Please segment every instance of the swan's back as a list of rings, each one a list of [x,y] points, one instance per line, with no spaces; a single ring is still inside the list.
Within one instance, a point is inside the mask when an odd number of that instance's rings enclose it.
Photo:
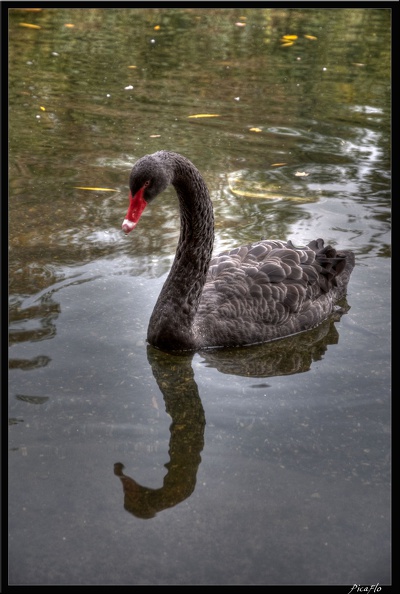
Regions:
[[[232,346],[265,342],[313,328],[329,316],[335,310],[335,305],[346,293],[348,281],[355,262],[354,253],[347,251],[338,251],[329,245],[325,247],[322,239],[318,239],[301,248],[296,248],[291,242],[275,241],[262,241],[224,252],[212,260],[194,323],[195,336],[199,347]]]

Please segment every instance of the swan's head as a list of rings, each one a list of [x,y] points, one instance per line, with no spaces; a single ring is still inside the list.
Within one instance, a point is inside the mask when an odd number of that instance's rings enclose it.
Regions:
[[[152,155],[147,155],[136,162],[131,171],[129,183],[130,191],[129,198],[130,204],[125,218],[122,225],[123,231],[127,234],[135,227],[139,220],[142,213],[147,205],[171,183],[171,176],[162,159],[157,156],[161,153],[156,153]]]

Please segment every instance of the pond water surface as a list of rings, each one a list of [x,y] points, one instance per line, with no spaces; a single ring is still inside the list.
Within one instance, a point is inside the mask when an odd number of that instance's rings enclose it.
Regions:
[[[9,305],[10,309],[8,581],[12,585],[178,585],[391,584],[390,396],[390,207],[391,11],[387,9],[188,8],[106,9],[47,8],[9,11]],[[128,204],[128,173],[137,158],[160,149],[174,150],[190,158],[203,173],[213,199],[216,222],[215,252],[265,237],[303,244],[317,237],[357,255],[347,297],[348,313],[308,333],[269,345],[184,356],[166,355],[145,345],[148,319],[171,264],[179,233],[178,203],[171,187],[146,210],[137,228],[127,237],[120,229]]]

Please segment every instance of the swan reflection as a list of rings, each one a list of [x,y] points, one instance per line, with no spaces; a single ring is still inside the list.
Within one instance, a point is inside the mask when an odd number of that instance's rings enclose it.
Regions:
[[[170,355],[148,346],[147,353],[149,362],[158,385],[164,397],[167,414],[171,416],[169,451],[170,460],[165,466],[168,471],[164,478],[163,485],[160,489],[153,489],[139,485],[136,481],[123,473],[124,464],[118,463],[114,465],[114,473],[121,479],[124,493],[124,506],[127,511],[140,518],[146,519],[154,517],[157,512],[174,506],[188,498],[195,489],[197,472],[201,459],[200,455],[204,445],[205,415],[194,377],[192,366],[193,353],[189,355]]]
[[[164,398],[166,411],[171,417],[169,452],[169,462],[165,465],[167,472],[160,488],[154,489],[141,485],[131,477],[124,474],[124,465],[119,462],[114,465],[114,474],[120,478],[124,494],[124,508],[138,518],[147,519],[153,518],[159,512],[177,505],[189,497],[195,489],[197,473],[204,444],[205,417],[192,366],[193,353],[185,355],[169,354],[148,346],[147,356],[159,388]],[[250,347],[203,351],[199,353],[208,367],[213,367],[222,373],[251,377],[268,377],[306,372],[311,368],[312,363],[321,359],[330,344],[338,344],[339,336],[335,323],[340,320],[342,314],[349,309],[347,303],[343,301],[341,312],[314,329],[276,342]]]

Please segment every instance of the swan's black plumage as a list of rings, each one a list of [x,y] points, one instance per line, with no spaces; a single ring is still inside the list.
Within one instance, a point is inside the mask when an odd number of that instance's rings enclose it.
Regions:
[[[173,265],[160,294],[150,319],[147,338],[150,344],[164,350],[196,350],[205,348],[239,346],[265,342],[291,335],[315,327],[333,312],[336,304],[346,293],[350,275],[356,262],[352,251],[337,250],[320,239],[313,240],[307,246],[298,248],[289,241],[263,240],[225,252],[211,259],[214,239],[214,221],[212,204],[207,187],[200,173],[188,159],[177,153],[161,151],[142,157],[134,166],[130,175],[130,207],[122,227],[127,234],[138,222],[142,209],[170,184],[174,186],[179,200],[181,221],[180,236]]]

